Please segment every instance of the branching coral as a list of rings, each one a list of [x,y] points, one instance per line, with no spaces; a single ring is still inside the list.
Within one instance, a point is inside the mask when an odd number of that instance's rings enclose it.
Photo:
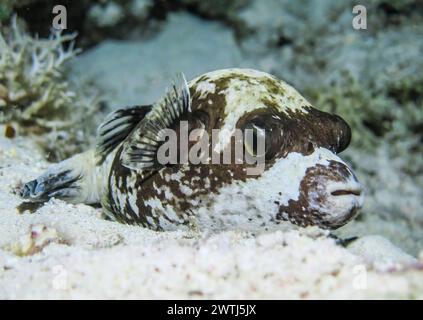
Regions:
[[[67,79],[65,63],[79,53],[74,47],[75,34],[64,35],[58,31],[53,31],[48,39],[34,38],[23,32],[18,25],[16,18],[13,18],[11,25],[8,29],[0,34],[0,122],[17,122],[24,133],[32,132],[47,134],[40,140],[44,142],[44,148],[54,152],[53,158],[61,158],[75,152],[71,148],[67,148],[68,152],[59,151],[59,147],[49,145],[53,143],[68,142],[66,137],[78,136],[77,132],[82,131],[82,137],[79,133],[80,141],[73,141],[73,145],[83,145],[89,139],[86,135],[88,124],[93,118],[96,102],[96,97],[89,93],[84,94],[81,88],[74,89],[75,85]],[[56,138],[62,136],[62,141]],[[66,50],[63,45],[68,45]]]

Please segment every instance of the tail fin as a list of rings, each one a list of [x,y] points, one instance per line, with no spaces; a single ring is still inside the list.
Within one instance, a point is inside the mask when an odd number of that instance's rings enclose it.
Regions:
[[[43,174],[36,179],[24,184],[20,192],[22,197],[34,202],[43,202],[47,201],[51,198],[58,198],[73,203],[83,203],[92,204],[100,202],[101,185],[102,181],[101,167],[96,167],[95,150],[91,150],[78,154],[70,158],[56,164],[51,165]]]

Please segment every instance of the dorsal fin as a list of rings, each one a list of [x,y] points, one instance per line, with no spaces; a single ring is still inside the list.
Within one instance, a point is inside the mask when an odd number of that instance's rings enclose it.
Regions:
[[[119,109],[109,114],[104,121],[99,127],[97,131],[97,139],[96,154],[100,160],[99,160],[97,164],[101,164],[109,153],[115,149],[117,145],[121,143],[152,108],[151,104],[142,106],[136,106]]]
[[[189,88],[184,76],[181,72],[174,81],[172,87],[158,103],[154,104],[150,113],[148,113],[136,131],[129,136],[124,145],[121,157],[121,163],[125,166],[131,169],[154,169],[157,165],[156,157],[158,148],[163,140],[161,136],[162,130],[169,128],[178,120],[180,119],[183,114],[191,111],[191,105]]]

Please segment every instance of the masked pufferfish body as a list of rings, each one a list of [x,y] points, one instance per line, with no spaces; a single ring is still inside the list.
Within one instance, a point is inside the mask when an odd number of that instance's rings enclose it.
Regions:
[[[277,224],[284,219],[301,226],[317,225],[324,228],[335,229],[345,224],[355,216],[363,201],[362,188],[351,169],[336,155],[348,146],[351,136],[350,128],[344,120],[338,116],[317,110],[291,86],[269,74],[251,69],[225,69],[206,73],[187,83],[182,75],[160,101],[152,105],[119,109],[108,116],[98,130],[98,144],[96,150],[90,150],[53,165],[40,177],[24,185],[21,195],[34,201],[45,201],[52,197],[60,198],[73,203],[100,203],[108,216],[119,222],[140,225],[156,230],[171,230],[188,228],[194,221],[198,228],[215,230],[236,229],[250,229]],[[253,128],[256,135],[265,134],[264,165],[262,172],[252,175],[247,172],[251,164],[243,163],[216,164],[210,163],[160,165],[156,160],[161,129],[173,128],[176,133],[181,120],[187,121],[189,129],[200,128],[211,137],[213,129],[220,129],[217,135],[217,143],[208,145],[210,152],[220,154],[233,143],[230,133],[237,129]],[[246,158],[256,147],[244,141]]]

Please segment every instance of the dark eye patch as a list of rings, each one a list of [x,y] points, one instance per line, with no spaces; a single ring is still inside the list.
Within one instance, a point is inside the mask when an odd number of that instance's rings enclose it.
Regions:
[[[312,107],[305,107],[306,112],[290,112],[287,117],[283,118],[284,125],[289,136],[289,144],[292,151],[300,152],[304,154],[309,154],[316,148],[321,147],[328,149],[335,153],[339,153],[347,148],[351,139],[351,130],[348,124],[339,116],[318,110]],[[313,146],[313,150],[310,147],[310,142]]]
[[[349,126],[342,118],[337,115],[331,114],[317,110],[313,108],[310,108],[307,118],[315,120],[311,121],[309,129],[311,140],[316,146],[326,148],[335,153],[340,153],[348,147],[351,139],[351,130]]]
[[[266,129],[266,160],[272,159],[279,154],[284,157],[291,152],[296,152],[308,155],[314,152],[315,148],[323,147],[330,150],[335,153],[341,152],[347,148],[351,139],[351,130],[348,124],[339,116],[324,112],[311,107],[303,107],[308,112],[294,112],[290,111],[278,113],[264,109],[256,111],[245,116],[238,121],[237,127],[244,128],[250,123],[253,123],[262,126]]]
[[[337,132],[337,136],[339,137],[338,143],[336,145],[336,152],[339,153],[346,149],[349,145],[351,141],[351,129],[349,125],[340,116],[334,115],[335,129],[333,129]]]

